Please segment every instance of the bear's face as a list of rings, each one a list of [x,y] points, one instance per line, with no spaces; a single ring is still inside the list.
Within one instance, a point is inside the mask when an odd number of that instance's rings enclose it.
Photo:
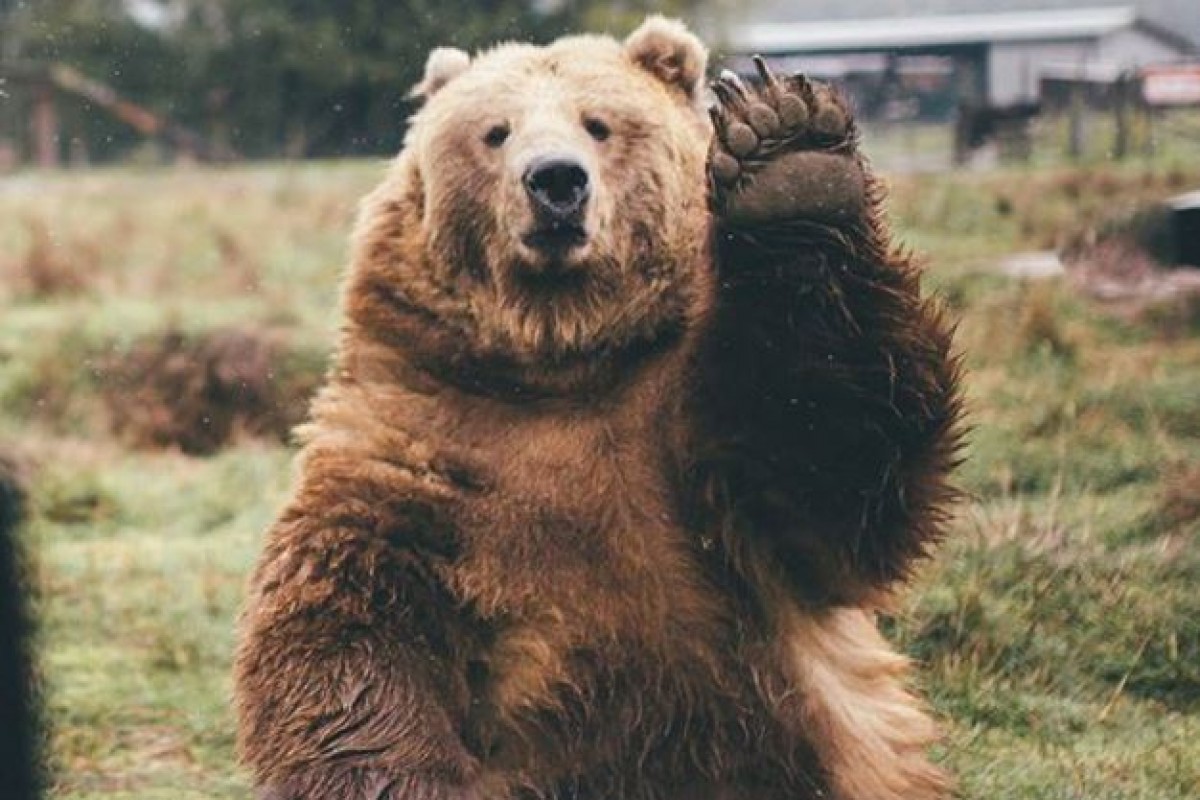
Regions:
[[[561,40],[546,48],[507,44],[471,60],[460,51],[435,50],[421,87],[427,103],[414,118],[406,148],[416,165],[422,194],[422,225],[429,258],[466,294],[485,335],[521,361],[578,355],[650,338],[672,319],[681,322],[703,259],[708,223],[705,168],[710,128],[697,97],[706,54],[697,40],[676,24],[652,19],[623,45],[603,37],[577,37]]]

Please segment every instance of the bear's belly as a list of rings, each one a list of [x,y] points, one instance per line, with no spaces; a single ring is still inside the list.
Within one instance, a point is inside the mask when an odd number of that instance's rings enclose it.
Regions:
[[[761,691],[763,684],[780,687],[782,676],[765,657],[765,648],[751,654],[732,641],[721,651],[712,639],[697,639],[672,653],[655,652],[640,641],[592,642],[565,653],[536,630],[526,627],[503,632],[487,665],[484,692],[465,726],[467,743],[479,759],[488,781],[498,786],[528,786],[537,798],[654,798],[660,800],[662,787],[704,787],[695,793],[681,792],[678,800],[717,797],[717,788],[761,780],[765,786],[798,788],[819,785],[816,760],[807,742]],[[761,800],[774,794],[730,794],[730,798]],[[797,800],[811,796],[794,791],[777,797]]]
[[[641,414],[629,420],[604,417],[535,419],[484,437],[475,450],[485,462],[488,489],[465,502],[456,512],[460,551],[446,578],[461,600],[485,618],[574,629],[572,633],[600,639],[660,632],[678,624],[692,625],[721,615],[723,603],[706,576],[697,536],[685,528],[661,442]]]
[[[734,610],[712,579],[690,534],[679,522],[663,480],[643,464],[608,464],[594,458],[591,463],[522,464],[521,479],[500,483],[473,507],[464,508],[458,521],[462,550],[444,575],[459,601],[494,632],[488,652],[479,654],[479,674],[486,674],[478,699],[491,723],[499,728],[575,728],[580,735],[594,724],[578,718],[582,712],[636,716],[636,708],[616,712],[617,700],[643,703],[642,692],[652,685],[673,696],[687,693],[686,688],[664,686],[678,674],[717,671],[717,661],[726,659],[734,632]],[[561,730],[554,738],[565,741],[569,731]]]
[[[604,774],[670,774],[675,785],[721,779],[708,772],[735,769],[769,751],[774,762],[804,750],[785,734],[762,692],[764,686],[780,687],[766,624],[744,584],[734,582],[728,564],[687,527],[664,455],[663,425],[576,418],[566,422],[527,421],[471,438],[470,447],[479,457],[487,488],[455,509],[459,550],[441,576],[464,609],[488,630],[487,643],[470,656],[472,705],[466,721],[466,741],[498,784],[515,785],[535,777],[544,796],[554,796],[555,781],[605,781]],[[627,796],[603,791],[597,797]]]
[[[464,519],[464,547],[450,578],[458,597],[493,630],[492,642],[473,664],[475,702],[468,723],[468,740],[487,769],[500,781],[572,781],[583,775],[603,776],[617,765],[639,764],[638,769],[617,769],[614,775],[661,773],[682,781],[720,779],[707,773],[765,752],[798,751],[794,742],[785,746],[779,722],[759,693],[767,672],[775,670],[767,635],[723,582],[689,532],[674,522],[678,515],[642,496],[587,509],[565,507],[563,497],[488,505]]]

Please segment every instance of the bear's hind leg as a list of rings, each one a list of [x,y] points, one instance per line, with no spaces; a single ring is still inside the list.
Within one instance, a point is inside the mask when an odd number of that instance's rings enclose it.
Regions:
[[[816,750],[836,800],[938,800],[948,795],[949,783],[945,774],[926,759],[924,750],[939,739],[939,731],[917,700],[904,686],[909,660],[894,651],[879,632],[870,613],[859,609],[841,609],[815,615],[793,608],[784,613],[779,636],[780,657],[788,683],[800,688],[784,713]]]

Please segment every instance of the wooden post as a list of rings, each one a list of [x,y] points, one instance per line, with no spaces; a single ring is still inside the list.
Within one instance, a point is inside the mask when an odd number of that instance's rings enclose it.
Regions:
[[[954,132],[952,159],[955,166],[968,162],[973,149],[978,143],[981,122],[989,106],[989,94],[986,72],[986,51],[980,48],[954,55],[952,63],[954,84],[957,97],[957,111]]]
[[[1084,85],[1081,78],[1072,82],[1070,93],[1068,124],[1067,156],[1072,160],[1077,161],[1081,158],[1084,148],[1084,133],[1083,126],[1084,104]]]
[[[1154,107],[1146,106],[1143,117],[1145,130],[1144,130],[1143,153],[1147,158],[1153,158],[1157,153],[1157,131],[1156,124],[1158,111]]]
[[[31,118],[31,129],[35,155],[38,166],[44,169],[53,169],[59,167],[59,132],[57,112],[55,105],[55,95],[50,83],[39,81],[33,86],[33,108]]]
[[[1115,82],[1114,87],[1115,92],[1114,103],[1115,131],[1113,149],[1113,158],[1123,160],[1127,157],[1130,147],[1130,122],[1131,104],[1130,89],[1135,84],[1128,73],[1122,73]]]

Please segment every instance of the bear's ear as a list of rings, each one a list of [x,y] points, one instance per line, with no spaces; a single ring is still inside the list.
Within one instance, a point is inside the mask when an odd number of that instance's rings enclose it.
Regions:
[[[464,72],[470,65],[470,56],[465,52],[456,48],[440,47],[432,50],[427,60],[423,80],[410,91],[410,97],[427,100],[449,82]]]
[[[668,85],[681,91],[691,100],[698,100],[701,94],[701,82],[704,76],[707,63],[707,49],[681,22],[655,15],[649,18],[625,40],[624,47],[628,57]]]

